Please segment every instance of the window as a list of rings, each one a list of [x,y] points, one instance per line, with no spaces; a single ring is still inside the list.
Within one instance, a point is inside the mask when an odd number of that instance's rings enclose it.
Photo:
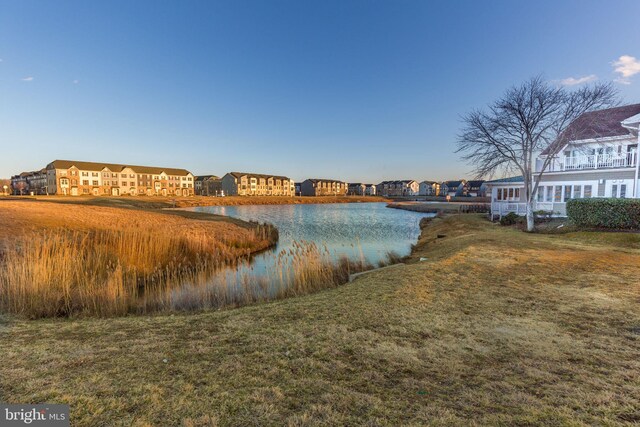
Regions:
[[[515,196],[513,197],[517,200],[521,199],[520,198],[520,190],[521,189],[517,188],[514,190]]]
[[[571,187],[570,185],[566,185],[564,189],[564,202],[566,202],[571,199]]]
[[[562,202],[562,187],[560,186],[555,186],[554,198],[554,202]]]
[[[546,189],[546,196],[545,201],[548,202],[552,202],[553,200],[553,187],[551,186],[547,186]]]
[[[98,173],[96,172],[92,172],[92,177],[97,177],[98,175]]]
[[[615,184],[613,185],[612,186],[612,192],[611,197],[613,198],[617,198],[617,185]]]
[[[98,180],[93,180],[92,185],[94,186],[98,186]]]
[[[503,189],[502,188],[498,188],[497,191],[497,200],[503,200],[502,191]]]
[[[508,191],[508,199],[512,199],[513,198],[514,190],[513,188],[509,188]]]
[[[88,172],[82,172],[82,176],[88,176]]]
[[[82,180],[82,185],[89,185],[89,180]]]
[[[544,187],[540,186],[542,187],[538,187],[537,194],[537,201],[539,202],[543,202],[544,200]]]
[[[623,184],[621,185],[620,186],[620,198],[625,198],[626,196],[626,186],[627,185]]]
[[[579,185],[575,185],[573,188],[573,198],[581,198],[581,191],[582,187]]]
[[[592,186],[590,185],[585,185],[584,188],[584,193],[583,197],[586,198],[591,198],[592,196]]]

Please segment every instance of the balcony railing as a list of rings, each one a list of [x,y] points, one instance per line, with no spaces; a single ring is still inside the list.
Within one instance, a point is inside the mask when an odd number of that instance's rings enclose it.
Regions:
[[[564,171],[565,170],[602,169],[607,168],[614,168],[635,167],[637,160],[637,152],[629,152],[631,153],[619,154],[604,154],[584,155],[565,157],[562,166]]]

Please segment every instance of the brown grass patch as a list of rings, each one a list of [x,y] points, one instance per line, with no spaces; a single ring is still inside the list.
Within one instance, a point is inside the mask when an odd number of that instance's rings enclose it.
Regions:
[[[0,366],[0,397],[11,402],[54,402],[71,404],[72,425],[516,425],[636,425],[640,420],[640,308],[640,250],[599,237],[589,238],[529,234],[494,225],[473,214],[432,220],[408,264],[363,275],[347,285],[309,295],[231,310],[184,315],[131,316],[122,318],[27,321],[6,316],[0,326],[3,362]]]

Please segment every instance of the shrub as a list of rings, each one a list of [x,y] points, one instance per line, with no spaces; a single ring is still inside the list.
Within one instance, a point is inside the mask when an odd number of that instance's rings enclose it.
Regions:
[[[511,212],[506,215],[503,216],[500,220],[500,224],[504,226],[508,226],[513,225],[521,221],[521,217],[515,213]]]
[[[534,212],[534,218],[535,222],[540,222],[540,223],[544,222],[548,222],[551,220],[553,213],[552,211],[539,210]]]
[[[572,199],[567,202],[567,215],[570,221],[578,227],[591,228],[622,229],[640,229],[640,200],[636,199],[631,199],[596,198],[592,199]]]

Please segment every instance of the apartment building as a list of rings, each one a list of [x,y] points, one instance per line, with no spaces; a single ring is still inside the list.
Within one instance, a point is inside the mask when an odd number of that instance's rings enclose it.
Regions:
[[[380,183],[376,186],[378,195],[386,197],[403,196],[414,196],[419,195],[420,186],[418,182],[414,180],[394,180],[390,181],[384,181]]]
[[[377,195],[376,194],[376,186],[372,184],[358,183],[348,183],[348,195],[373,196]]]
[[[301,183],[301,196],[345,196],[348,192],[348,184],[342,181],[330,179],[307,179]]]
[[[37,171],[23,172],[17,175],[11,176],[11,192],[15,195],[42,195],[47,194],[47,176],[46,169],[42,169]]]
[[[68,160],[55,160],[46,166],[46,192],[50,194],[75,196],[82,195],[104,195],[115,196],[130,195],[189,196],[194,194],[194,176],[188,171],[183,169],[91,162]]]
[[[439,188],[439,183],[438,183],[434,181],[426,181],[426,180],[419,183],[419,195],[424,196],[435,196],[438,194]]]
[[[222,177],[221,184],[221,188],[225,195],[232,196],[238,195],[241,196],[291,196],[295,195],[295,184],[289,177],[274,175],[237,172],[229,172]]]
[[[196,176],[194,179],[194,189],[196,195],[209,196],[224,196],[224,192],[222,189],[222,179],[217,176],[213,175],[205,175],[201,176]]]
[[[545,160],[550,160],[549,166],[543,174],[536,196],[536,210],[552,211],[557,215],[566,215],[566,202],[573,198],[590,198],[594,197],[617,198],[640,198],[640,189],[638,151],[640,120],[640,104],[629,105],[585,113],[570,124],[561,137],[560,144],[553,144],[558,148],[555,152],[545,151],[536,159],[535,173],[539,173]],[[492,213],[500,215],[511,211],[521,213],[526,212],[525,195],[522,177],[517,177],[506,183],[499,181],[491,181]]]

